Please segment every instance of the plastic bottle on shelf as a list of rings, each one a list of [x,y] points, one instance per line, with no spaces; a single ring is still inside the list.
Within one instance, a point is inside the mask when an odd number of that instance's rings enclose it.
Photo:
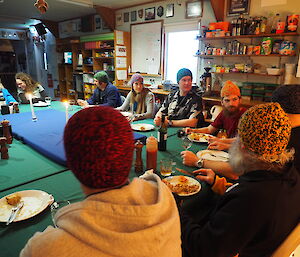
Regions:
[[[273,17],[271,29],[271,33],[276,33],[277,27],[277,23],[280,19],[280,15],[278,12],[274,18]]]
[[[276,24],[276,34],[279,34],[284,32],[286,23],[284,18],[279,16],[279,17]]]
[[[157,159],[158,143],[156,138],[152,136],[151,136],[147,138],[146,143],[146,150],[147,166],[147,170],[150,169],[154,169],[152,170],[156,171],[157,163]]]

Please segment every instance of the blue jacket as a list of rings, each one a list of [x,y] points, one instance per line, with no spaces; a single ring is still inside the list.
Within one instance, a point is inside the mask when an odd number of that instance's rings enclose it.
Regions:
[[[97,105],[110,106],[115,108],[116,107],[120,106],[122,103],[119,91],[118,90],[113,84],[109,83],[108,83],[104,91],[102,91],[98,88],[95,89],[93,94],[90,99],[87,100],[87,102],[91,105]]]
[[[17,102],[14,98],[9,92],[7,89],[3,88],[4,89],[0,89],[0,91],[2,91],[4,99],[5,97],[6,103],[8,106],[10,102]]]

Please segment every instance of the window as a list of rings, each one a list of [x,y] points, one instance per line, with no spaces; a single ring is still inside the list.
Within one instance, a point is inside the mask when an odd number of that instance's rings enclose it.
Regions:
[[[191,70],[193,75],[193,82],[195,83],[197,79],[197,64],[198,58],[194,57],[197,51],[199,46],[199,41],[195,39],[199,31],[195,30],[175,32],[174,31],[166,32],[166,38],[165,61],[165,79],[170,80],[174,83],[177,83],[176,76],[179,69],[183,68],[187,68]]]

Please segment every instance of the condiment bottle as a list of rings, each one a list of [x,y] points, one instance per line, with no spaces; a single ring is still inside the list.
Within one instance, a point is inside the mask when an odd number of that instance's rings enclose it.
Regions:
[[[218,132],[217,137],[220,138],[227,138],[227,134],[225,129],[222,129]]]
[[[146,143],[146,147],[147,165],[147,170],[150,169],[154,169],[152,170],[156,171],[157,161],[157,155],[158,147],[158,143],[156,138],[152,136],[151,136],[147,138]]]
[[[142,153],[142,149],[144,145],[143,144],[139,139],[135,144],[136,157],[135,162],[135,172],[138,174],[143,172],[143,168]]]
[[[167,125],[165,121],[165,116],[166,115],[162,114],[161,123],[161,125],[158,131],[158,150],[161,151],[166,151],[167,143]]]

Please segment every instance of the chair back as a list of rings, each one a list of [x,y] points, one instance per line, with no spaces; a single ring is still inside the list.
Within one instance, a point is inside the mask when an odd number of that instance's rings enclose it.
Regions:
[[[299,257],[300,255],[300,222],[294,229],[282,243],[271,256],[272,257],[288,257],[292,256],[295,257]],[[297,248],[298,255],[295,255],[296,250]],[[293,253],[294,251],[294,255]]]

